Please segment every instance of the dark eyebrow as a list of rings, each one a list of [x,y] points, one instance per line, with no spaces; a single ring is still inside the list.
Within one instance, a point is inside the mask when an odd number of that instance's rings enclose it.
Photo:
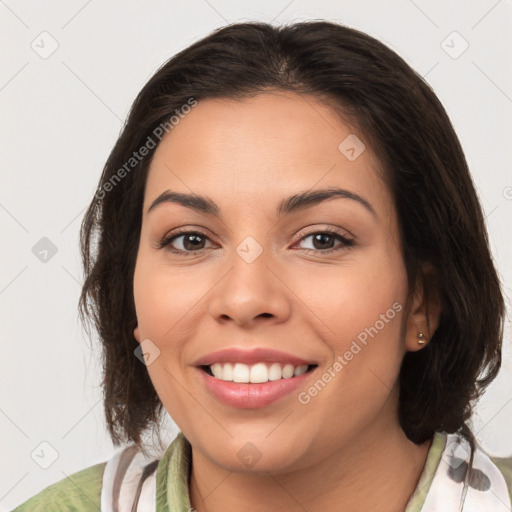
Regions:
[[[176,203],[191,209],[214,216],[218,216],[220,210],[213,200],[207,197],[200,196],[196,194],[189,194],[174,192],[166,190],[152,202],[147,211],[148,214],[160,204],[168,202],[171,203]]]
[[[282,200],[277,210],[278,215],[283,216],[315,205],[327,200],[335,198],[346,198],[356,201],[366,208],[375,217],[377,217],[375,210],[369,202],[356,193],[343,189],[335,187],[331,187],[328,189],[321,190],[305,191]],[[166,190],[152,202],[147,211],[149,213],[160,204],[168,202],[171,203],[176,203],[199,212],[218,217],[220,210],[218,206],[212,199],[194,194],[179,193]]]
[[[373,216],[377,218],[377,215],[374,209],[370,203],[359,195],[350,191],[336,187],[329,187],[331,188],[320,190],[306,191],[292,196],[282,201],[278,209],[278,213],[280,216],[292,213],[299,210],[318,204],[326,200],[337,198],[346,198],[356,201],[365,207]]]

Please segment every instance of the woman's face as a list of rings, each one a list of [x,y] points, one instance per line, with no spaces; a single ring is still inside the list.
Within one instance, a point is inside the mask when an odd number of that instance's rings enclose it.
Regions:
[[[149,374],[163,405],[199,455],[230,471],[285,471],[317,463],[326,457],[398,429],[398,373],[405,351],[417,349],[417,332],[426,332],[419,304],[415,302],[409,317],[404,317],[408,285],[400,251],[397,218],[389,190],[379,176],[378,163],[364,137],[339,120],[333,111],[313,98],[290,94],[262,94],[243,101],[204,99],[165,136],[154,154],[146,185],[140,241],[134,277],[134,294],[138,323],[134,334],[147,356]],[[157,198],[166,192],[193,195],[188,207],[169,198],[149,208]],[[316,192],[330,189],[347,191],[323,200]],[[209,208],[192,208],[199,197],[209,198]],[[172,240],[159,249],[161,239]]]

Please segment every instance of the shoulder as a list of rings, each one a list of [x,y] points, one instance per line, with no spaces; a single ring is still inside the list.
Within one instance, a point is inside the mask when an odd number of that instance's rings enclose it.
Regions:
[[[506,483],[511,500],[512,502],[512,457],[503,458],[499,457],[490,457],[499,470],[503,476]]]
[[[47,487],[37,494],[17,507],[11,512],[41,512],[50,510],[57,512],[85,512],[92,511],[96,512],[100,510],[102,479],[106,461],[89,467],[74,473]]]
[[[496,464],[504,476],[507,481],[512,484],[512,457],[503,458],[491,456],[491,460]]]

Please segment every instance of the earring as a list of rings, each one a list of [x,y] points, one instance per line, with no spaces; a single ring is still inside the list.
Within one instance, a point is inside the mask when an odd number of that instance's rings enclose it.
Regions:
[[[424,334],[422,333],[420,333],[417,335],[418,339],[418,344],[422,345],[426,343],[425,339],[424,338]]]

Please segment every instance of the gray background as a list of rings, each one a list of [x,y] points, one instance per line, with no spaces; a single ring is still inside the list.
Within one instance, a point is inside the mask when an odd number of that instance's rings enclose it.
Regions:
[[[9,510],[48,485],[86,467],[107,460],[115,451],[106,433],[102,414],[99,351],[95,340],[90,346],[76,316],[81,276],[77,231],[105,163],[134,97],[158,67],[172,55],[218,27],[236,21],[262,20],[276,24],[311,19],[334,20],[364,31],[386,43],[428,80],[447,110],[464,147],[486,215],[493,253],[509,298],[510,294],[512,250],[511,221],[512,207],[511,145],[512,103],[512,72],[506,49],[511,49],[512,7],[510,0],[450,1],[261,1],[196,0],[188,2],[57,1],[50,3],[0,0],[0,46],[3,52],[0,73],[1,137],[2,143],[0,205],[1,244],[0,303],[2,350],[0,400],[0,510]],[[484,448],[493,455],[512,455],[512,355],[508,315],[502,372],[480,403],[474,418],[474,431]]]

